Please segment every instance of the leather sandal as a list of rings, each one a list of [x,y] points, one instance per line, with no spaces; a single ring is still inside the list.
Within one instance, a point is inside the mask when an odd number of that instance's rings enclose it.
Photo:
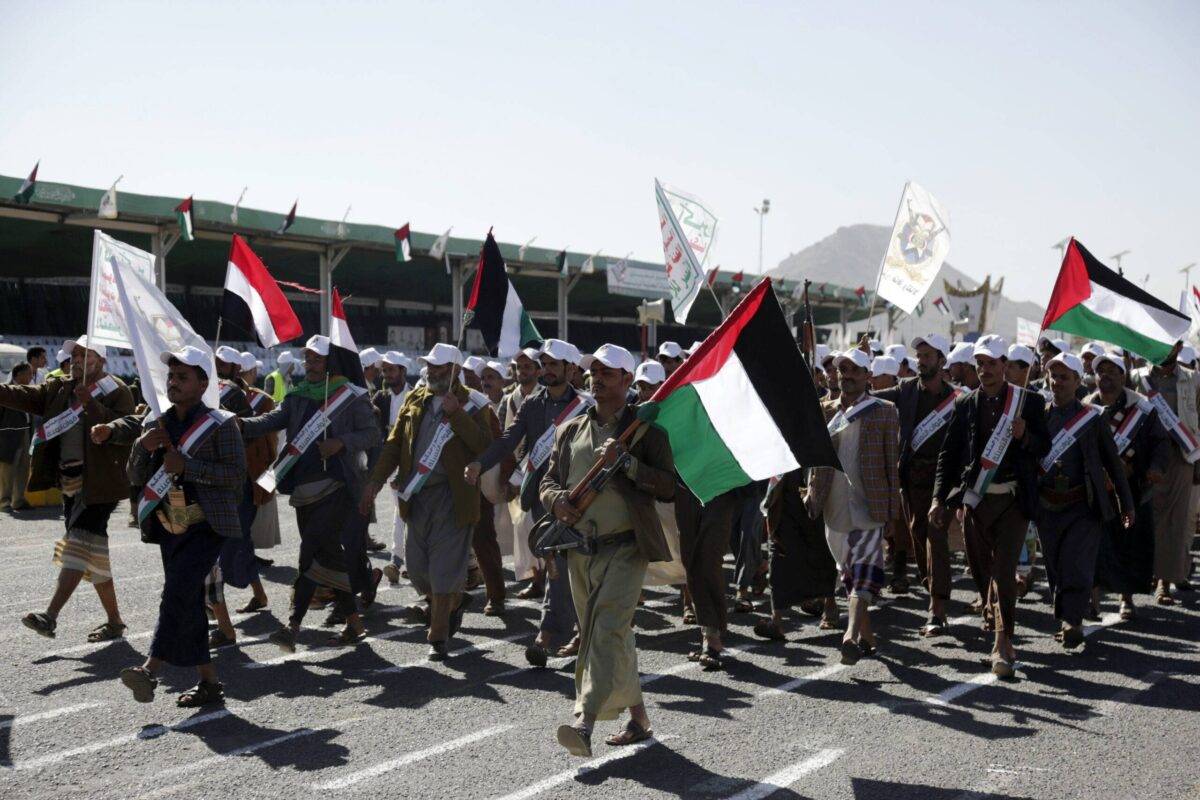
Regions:
[[[87,642],[96,643],[110,641],[122,637],[126,629],[126,625],[122,623],[117,623],[105,622],[92,630],[87,637]]]
[[[753,631],[756,636],[769,641],[785,641],[786,637],[777,625],[769,621],[760,621],[754,625]]]
[[[38,612],[28,614],[22,618],[22,623],[28,628],[42,636],[49,638],[55,638],[56,620],[45,613]]]
[[[236,638],[229,637],[222,631],[218,628],[211,633],[208,640],[208,646],[210,650],[214,650],[236,644]]]
[[[652,738],[654,731],[645,729],[637,722],[630,719],[621,731],[606,738],[605,743],[609,746],[616,747],[632,745]]]
[[[177,706],[183,708],[194,708],[206,705],[219,703],[224,700],[223,685],[219,682],[213,682],[201,681],[195,686],[179,695],[176,701]]]
[[[706,646],[699,656],[698,661],[703,671],[723,671],[725,667],[722,657],[722,652]]]
[[[576,756],[591,757],[592,753],[591,742],[591,731],[585,728],[577,727],[573,725],[561,725],[557,731],[557,740],[560,745],[567,749],[569,753]]]
[[[860,659],[863,653],[859,645],[855,642],[847,640],[843,640],[840,646],[841,663],[850,666],[855,665]]]
[[[141,703],[148,703],[152,701],[154,696],[154,691],[158,684],[157,680],[142,666],[123,668],[120,673],[121,682],[132,691],[135,701]]]
[[[334,647],[348,646],[359,643],[366,638],[366,631],[357,631],[351,626],[347,625],[341,632],[329,638],[328,645]]]
[[[237,610],[237,613],[244,614],[254,613],[266,610],[269,607],[267,602],[260,601],[256,598],[252,598],[245,606]]]

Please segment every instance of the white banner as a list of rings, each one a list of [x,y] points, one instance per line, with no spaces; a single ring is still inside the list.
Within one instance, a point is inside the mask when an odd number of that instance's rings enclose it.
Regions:
[[[159,356],[163,351],[176,351],[189,344],[207,353],[207,372],[210,377],[203,401],[211,410],[220,408],[219,387],[211,348],[194,330],[154,284],[152,277],[148,278],[135,268],[117,267],[111,271],[117,299],[122,310],[121,320],[124,327],[123,333],[134,353],[143,395],[151,410],[151,419],[156,418],[172,406],[166,395],[168,366],[162,363]]]
[[[1029,320],[1022,317],[1017,317],[1017,323],[1015,343],[1025,345],[1035,349],[1040,330],[1040,322]]]
[[[87,333],[90,341],[108,346],[129,349],[132,345],[127,336],[124,318],[115,283],[114,270],[118,268],[137,273],[152,285],[155,281],[154,255],[114,239],[95,229],[92,259],[88,327]]]
[[[670,294],[665,270],[657,265],[651,266],[630,263],[628,259],[622,259],[617,261],[609,260],[606,267],[606,279],[608,292],[612,294],[649,299],[668,298]]]
[[[676,190],[666,188],[656,179],[655,189],[659,215],[660,230],[663,242],[667,283],[674,317],[677,323],[685,322],[691,307],[705,285],[705,273],[703,267],[715,238],[717,219],[698,199]]]
[[[890,302],[908,314],[912,314],[933,283],[949,251],[950,243],[948,216],[940,203],[919,184],[911,181],[906,184],[886,251],[881,264],[878,296]]]

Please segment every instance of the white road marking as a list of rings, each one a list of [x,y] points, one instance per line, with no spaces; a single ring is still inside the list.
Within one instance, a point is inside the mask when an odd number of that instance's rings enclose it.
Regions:
[[[617,749],[605,755],[587,762],[581,766],[563,771],[509,794],[493,799],[497,800],[526,800],[550,789],[594,771],[609,763],[630,757],[673,737],[653,738],[637,744]]]
[[[640,678],[641,685],[645,686],[662,678],[679,674],[694,669],[700,668],[699,662],[685,661],[660,672],[643,674]],[[748,645],[742,648],[726,647],[721,655],[731,654],[748,654],[762,647],[762,643]]]
[[[449,652],[449,657],[457,657],[476,652],[487,652],[498,648],[502,645],[528,636],[527,632],[499,638],[489,639],[483,642],[477,643]],[[374,674],[392,674],[416,667],[432,664],[437,662],[430,662],[427,657],[402,664],[376,670]]]
[[[42,712],[18,716],[10,720],[0,721],[0,730],[54,718],[90,709],[101,707],[107,704],[99,702],[90,702],[76,705],[63,707]]]
[[[399,768],[467,746],[516,727],[510,723],[491,727],[459,738],[410,753],[400,757],[383,762],[338,779],[312,785],[312,789],[320,791],[339,790],[350,787],[364,780],[374,778]]]
[[[732,796],[727,800],[762,800],[775,792],[789,787],[805,776],[832,763],[840,757],[845,751],[841,749],[825,749],[806,759],[769,775],[753,785]]]
[[[1148,690],[1169,676],[1169,673],[1158,671],[1151,671],[1135,680],[1135,684],[1123,687],[1108,698],[1093,707],[1093,713],[1097,716],[1111,716],[1123,708],[1135,697],[1143,692]]]
[[[777,687],[763,690],[756,694],[759,699],[788,693],[800,686],[813,681],[822,680],[847,669],[847,665],[838,663],[827,666],[808,675],[794,678]]]
[[[95,742],[80,746],[47,754],[39,757],[12,763],[10,775],[16,771],[40,768],[57,764],[70,758],[142,740],[152,739],[173,731],[181,731],[203,723],[231,715],[232,711],[227,708],[193,717],[171,726],[156,725],[144,728],[136,732],[111,739]]]
[[[262,661],[256,661],[245,664],[246,669],[259,669],[293,661],[309,661],[330,653],[341,652],[350,652],[352,648],[328,646],[321,646],[303,650]],[[368,636],[363,640],[363,644],[393,639],[411,634],[424,632],[423,628],[409,627],[395,629],[381,634]]]
[[[128,641],[138,640],[153,637],[154,630],[150,630],[125,635],[116,640],[111,640],[99,642],[91,642],[62,649],[44,652],[38,658],[47,658],[88,652],[103,648],[121,639]],[[235,614],[230,617],[232,622],[237,623],[249,618],[253,614]],[[261,640],[266,637],[256,637],[252,639],[239,640],[239,644],[250,644]]]
[[[318,733],[329,729],[316,729],[302,728],[267,740],[246,745],[206,758],[174,768],[160,771],[155,776],[156,778],[184,774],[203,769],[230,758],[246,755],[275,746],[284,742]]]

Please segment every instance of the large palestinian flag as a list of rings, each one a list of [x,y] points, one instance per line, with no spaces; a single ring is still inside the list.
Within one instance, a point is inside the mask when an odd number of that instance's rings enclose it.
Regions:
[[[808,466],[841,467],[828,433],[810,371],[796,345],[768,277],[762,280],[639,410],[639,416],[663,429],[668,434],[678,474],[703,504],[727,490]]]
[[[506,272],[504,259],[490,230],[480,252],[480,258],[467,308],[469,315],[469,325],[480,330],[487,347],[500,358],[512,357],[526,345],[541,343],[542,337],[524,308],[520,299]]]
[[[1102,264],[1076,240],[1071,238],[1041,327],[1110,343],[1132,351],[1155,363],[1163,363],[1176,342],[1185,338],[1191,323],[1190,318],[1149,294]]]

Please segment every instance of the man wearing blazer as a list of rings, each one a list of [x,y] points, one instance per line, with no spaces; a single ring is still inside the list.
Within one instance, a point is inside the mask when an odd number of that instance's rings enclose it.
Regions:
[[[1029,522],[1038,516],[1038,462],[1049,450],[1042,399],[1004,381],[1006,362],[1006,341],[993,335],[977,341],[971,352],[980,383],[978,390],[957,400],[946,437],[939,453],[930,523],[945,526],[953,509],[963,522],[969,567],[981,596],[985,599],[985,628],[996,631],[991,670],[999,677],[1012,677],[1016,655],[1011,642],[1015,624],[1016,586],[1015,571]],[[984,463],[985,452],[993,458]]]

